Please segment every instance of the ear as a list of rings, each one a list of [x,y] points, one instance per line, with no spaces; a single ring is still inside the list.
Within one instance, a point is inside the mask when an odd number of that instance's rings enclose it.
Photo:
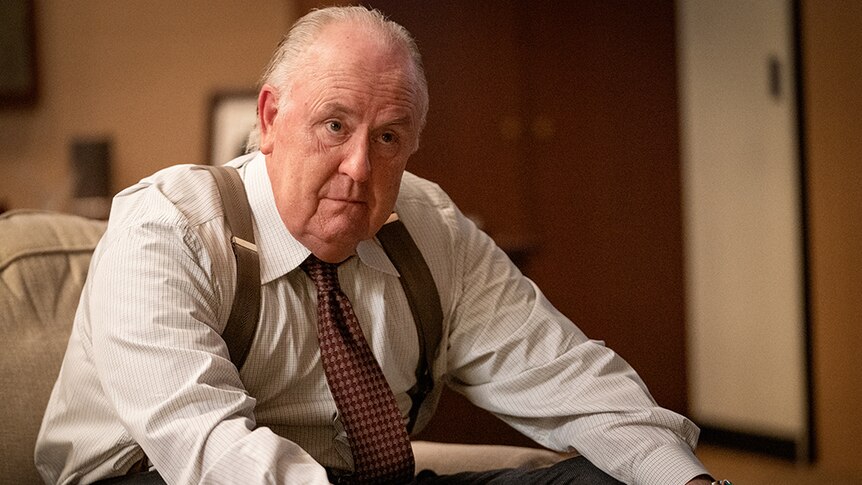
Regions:
[[[265,84],[261,88],[258,99],[258,121],[260,129],[260,149],[263,154],[267,155],[271,153],[273,148],[275,135],[274,124],[278,111],[278,101],[275,88],[269,84]]]

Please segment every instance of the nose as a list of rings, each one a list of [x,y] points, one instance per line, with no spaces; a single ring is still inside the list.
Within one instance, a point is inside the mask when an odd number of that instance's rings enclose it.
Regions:
[[[364,182],[370,177],[371,169],[371,164],[369,155],[369,140],[364,137],[357,137],[356,141],[350,145],[340,166],[340,171],[348,176],[353,180],[357,182]]]

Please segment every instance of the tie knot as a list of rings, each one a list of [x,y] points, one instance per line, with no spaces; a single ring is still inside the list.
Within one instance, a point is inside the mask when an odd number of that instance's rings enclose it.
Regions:
[[[311,279],[319,292],[327,292],[339,289],[339,285],[337,272],[338,264],[324,262],[312,254],[299,266]]]

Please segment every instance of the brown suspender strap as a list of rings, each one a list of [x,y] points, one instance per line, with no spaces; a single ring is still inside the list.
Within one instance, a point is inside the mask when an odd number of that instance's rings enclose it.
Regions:
[[[237,264],[236,290],[228,322],[222,334],[232,361],[238,370],[242,368],[250,349],[257,326],[260,308],[260,265],[253,234],[251,212],[242,180],[237,170],[227,166],[204,166],[215,178],[221,198]],[[401,276],[400,281],[408,302],[417,330],[420,354],[416,372],[416,385],[408,391],[412,401],[408,431],[412,431],[421,405],[434,386],[432,367],[442,335],[443,315],[439,295],[431,273],[421,253],[403,223],[394,214],[376,235],[384,250]]]
[[[230,315],[222,336],[228,348],[230,358],[238,370],[242,368],[252,344],[259,317],[261,294],[259,255],[256,248],[252,224],[251,212],[242,179],[235,168],[224,166],[206,166],[215,179],[218,187],[236,261],[236,288]]]
[[[377,232],[377,237],[401,277],[400,281],[408,301],[417,330],[420,354],[416,374],[416,385],[408,391],[412,401],[407,432],[412,432],[421,404],[433,388],[433,364],[441,338],[443,319],[442,309],[438,292],[430,271],[421,253],[403,223],[393,214],[389,221]]]

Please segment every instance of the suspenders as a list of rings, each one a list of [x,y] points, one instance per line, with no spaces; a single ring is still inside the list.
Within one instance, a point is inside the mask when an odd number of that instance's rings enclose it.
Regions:
[[[260,308],[260,265],[252,227],[251,212],[242,180],[237,170],[231,167],[219,166],[207,166],[216,181],[224,210],[227,227],[231,234],[231,242],[236,261],[236,287],[230,315],[222,336],[228,348],[230,358],[239,371],[242,367],[250,349],[258,321]]]
[[[204,166],[215,178],[224,209],[227,226],[231,234],[231,242],[237,265],[237,276],[236,289],[229,319],[222,336],[226,343],[231,360],[239,371],[242,367],[248,354],[258,323],[260,307],[260,273],[259,260],[253,234],[251,213],[243,183],[236,169],[226,166]],[[417,384],[408,392],[412,401],[407,432],[411,432],[423,401],[433,388],[432,366],[441,337],[443,315],[438,292],[428,267],[418,248],[403,224],[394,213],[376,235],[387,255],[401,276],[400,280],[418,331],[420,355],[416,373]]]
[[[443,315],[439,295],[428,267],[418,248],[403,223],[397,219],[397,214],[393,214],[387,222],[377,233],[377,237],[387,255],[400,275],[400,282],[405,293],[417,330],[420,354],[416,372],[416,384],[408,392],[412,401],[407,430],[412,433],[423,399],[432,391],[434,385],[432,372],[433,361],[436,356],[438,346],[441,339]]]

